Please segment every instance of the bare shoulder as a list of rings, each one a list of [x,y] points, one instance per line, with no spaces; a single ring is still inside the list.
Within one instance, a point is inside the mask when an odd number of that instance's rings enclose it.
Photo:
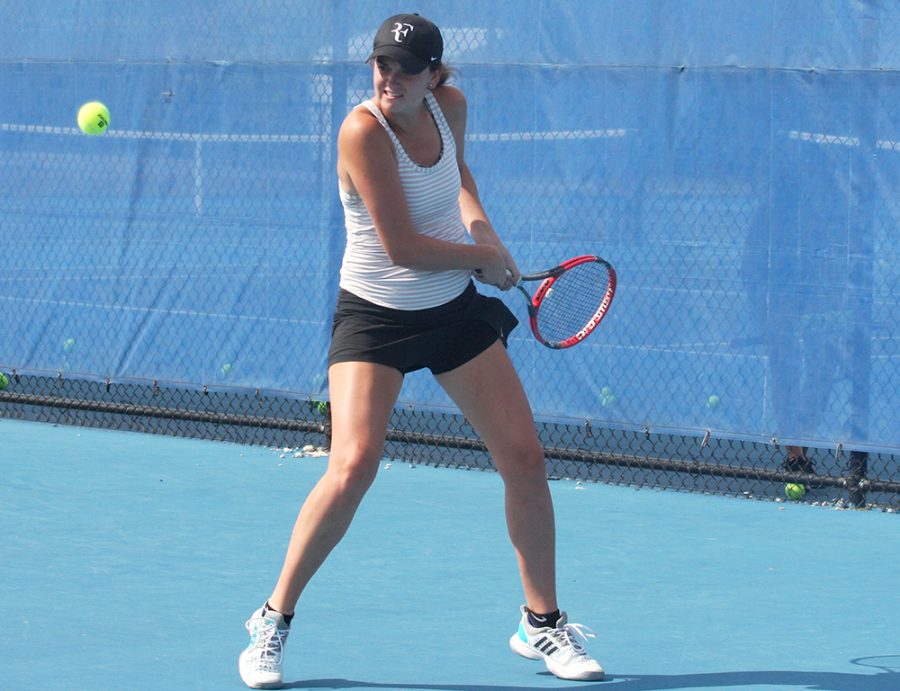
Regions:
[[[396,155],[387,133],[372,113],[363,107],[356,107],[346,116],[339,130],[337,144],[337,170],[342,187],[349,192],[356,193],[358,187],[353,179],[364,178],[372,173],[367,172],[390,164]]]
[[[346,116],[339,130],[339,146],[365,146],[373,141],[380,141],[384,134],[383,129],[378,121],[370,111],[363,107],[356,107]]]
[[[467,101],[464,92],[457,87],[445,84],[434,90],[433,92],[444,114],[451,126],[464,125],[466,118]]]

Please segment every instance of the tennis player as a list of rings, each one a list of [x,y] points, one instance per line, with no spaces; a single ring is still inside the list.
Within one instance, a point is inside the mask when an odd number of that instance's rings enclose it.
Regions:
[[[414,13],[388,18],[377,31],[371,56],[375,95],[349,112],[339,132],[337,170],[347,236],[329,356],[332,437],[328,467],[300,509],[277,585],[265,605],[254,612],[246,625],[251,638],[239,661],[240,676],[251,688],[278,688],[282,682],[283,650],[297,603],[304,588],[345,533],[380,464],[388,422],[406,373],[427,367],[482,438],[504,483],[507,527],[517,557],[525,599],[517,632],[509,639],[512,650],[527,658],[542,660],[556,677],[575,680],[600,680],[605,672],[582,646],[591,630],[568,622],[557,603],[554,514],[542,450],[525,393],[504,345],[517,320],[499,299],[480,295],[471,279],[476,269],[478,280],[507,291],[520,274],[510,253],[496,234],[480,202],[476,183],[464,159],[466,101],[462,91],[446,83],[451,71],[442,63],[443,41],[437,25]]]

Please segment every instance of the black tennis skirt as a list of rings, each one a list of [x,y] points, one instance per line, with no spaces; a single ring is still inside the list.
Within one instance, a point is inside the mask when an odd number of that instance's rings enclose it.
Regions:
[[[499,338],[506,346],[507,336],[518,325],[518,320],[500,299],[481,295],[471,282],[458,297],[440,306],[421,310],[401,310],[378,306],[341,288],[333,320],[331,345],[329,351],[329,366],[338,362],[357,361],[377,363],[392,367],[404,374],[427,367],[433,374],[441,374],[464,364],[485,350]]]

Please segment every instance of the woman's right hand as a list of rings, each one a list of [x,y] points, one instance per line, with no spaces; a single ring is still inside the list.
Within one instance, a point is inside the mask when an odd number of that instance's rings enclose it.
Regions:
[[[475,269],[474,274],[477,280],[486,284],[492,285],[502,290],[509,290],[513,285],[513,280],[511,272],[507,268],[506,256],[497,248],[489,245],[481,245],[481,247],[489,248],[493,251],[488,255],[489,259],[485,261],[482,267]]]

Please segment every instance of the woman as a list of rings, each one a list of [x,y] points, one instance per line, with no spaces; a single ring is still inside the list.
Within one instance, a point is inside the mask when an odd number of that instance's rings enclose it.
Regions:
[[[479,295],[470,277],[507,291],[519,276],[519,269],[489,222],[463,155],[467,104],[462,92],[446,83],[449,73],[441,63],[443,43],[438,27],[416,14],[389,17],[378,30],[368,61],[373,62],[374,96],[347,115],[338,136],[338,176],[347,234],[329,361],[332,432],[329,465],[299,512],[279,580],[269,600],[246,622],[252,641],[239,660],[242,679],[253,688],[277,688],[281,683],[282,652],[296,604],[305,586],[346,531],[380,464],[388,421],[407,372],[428,367],[484,441],[503,480],[508,529],[518,560],[525,596],[518,632],[510,640],[511,649],[528,658],[543,659],[551,672],[565,679],[601,679],[604,671],[582,648],[583,627],[568,624],[556,601],[554,516],[542,451],[526,396],[504,346],[507,335],[518,322],[500,300]]]

